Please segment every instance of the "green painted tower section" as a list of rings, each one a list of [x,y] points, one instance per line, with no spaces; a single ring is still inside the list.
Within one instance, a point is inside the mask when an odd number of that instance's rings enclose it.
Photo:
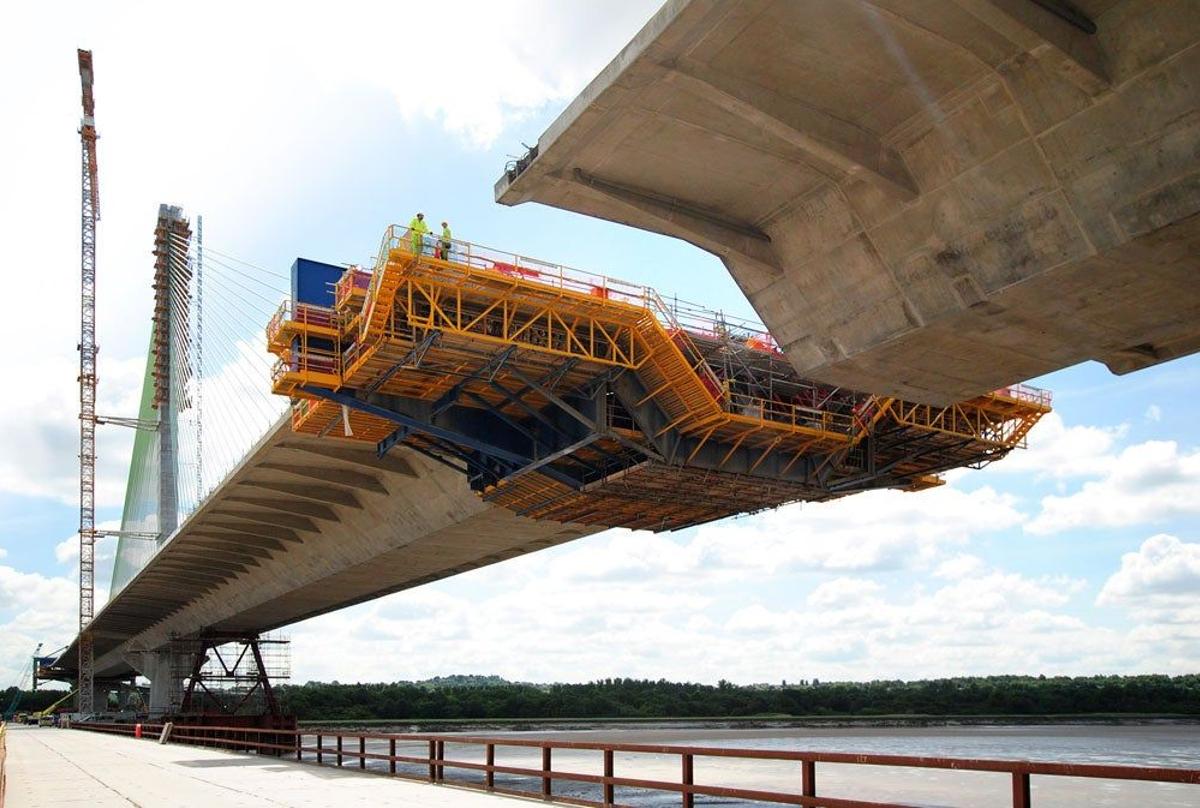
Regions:
[[[136,428],[120,528],[122,532],[159,533],[159,431]],[[144,565],[157,549],[156,541],[122,535],[118,540],[110,591],[110,597],[126,585]],[[153,333],[148,352],[138,413],[139,423],[156,423],[161,413],[153,404],[155,386],[153,377],[154,363],[153,347],[154,339]]]

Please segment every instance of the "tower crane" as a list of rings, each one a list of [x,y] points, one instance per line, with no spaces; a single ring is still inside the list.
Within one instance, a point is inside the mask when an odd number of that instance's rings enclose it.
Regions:
[[[77,54],[82,90],[83,115],[79,131],[81,142],[81,333],[78,349],[80,354],[80,467],[78,705],[80,713],[85,716],[94,712],[93,638],[87,630],[94,615],[95,475],[96,392],[97,385],[96,366],[97,354],[95,304],[96,264],[96,225],[100,216],[93,86],[94,75],[91,51],[79,49]]]

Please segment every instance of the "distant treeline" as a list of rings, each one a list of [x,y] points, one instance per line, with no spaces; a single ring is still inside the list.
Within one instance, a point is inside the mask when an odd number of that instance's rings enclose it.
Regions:
[[[38,690],[36,691],[22,691],[21,696],[16,706],[16,712],[31,712],[43,710],[62,698],[66,693],[62,690]],[[10,687],[0,692],[0,710],[6,709],[12,702],[13,696],[17,691],[17,687]],[[73,704],[73,700],[65,703]]]
[[[738,686],[725,682],[715,685],[611,678],[590,683],[541,685],[506,682],[496,677],[449,677],[417,683],[368,684],[312,683],[277,687],[281,707],[303,720],[432,719],[535,719],[793,716],[972,715],[1063,715],[1101,713],[1183,714],[1200,716],[1200,675],[1065,677],[992,676],[915,681],[831,682],[807,681],[795,684]]]

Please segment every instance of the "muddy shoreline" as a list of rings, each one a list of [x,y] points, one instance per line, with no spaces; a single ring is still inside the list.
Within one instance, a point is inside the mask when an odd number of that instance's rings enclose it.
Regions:
[[[300,721],[301,726],[402,733],[450,732],[457,733],[513,732],[570,733],[588,732],[609,733],[634,730],[640,734],[657,730],[673,735],[685,730],[689,735],[715,733],[713,737],[745,737],[759,733],[768,737],[781,731],[801,729],[818,730],[836,730],[843,734],[859,731],[870,733],[880,730],[962,729],[975,733],[988,728],[1037,727],[1054,727],[1056,732],[1068,731],[1070,727],[1093,728],[1100,726],[1155,727],[1200,726],[1200,716],[1093,714],[1088,715],[1036,716],[959,716],[791,717],[608,719],[447,719],[431,720],[407,719]]]

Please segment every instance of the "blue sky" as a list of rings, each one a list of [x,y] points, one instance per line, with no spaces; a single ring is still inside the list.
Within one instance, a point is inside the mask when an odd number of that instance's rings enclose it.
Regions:
[[[148,4],[81,5],[52,17],[26,3],[0,35],[0,105],[16,115],[0,134],[0,247],[17,305],[0,323],[0,368],[11,392],[0,405],[7,429],[0,445],[0,684],[9,682],[35,643],[64,644],[74,623],[78,178],[76,45],[95,49],[103,217],[100,235],[101,410],[134,412],[149,326],[152,219],[163,200],[204,215],[207,244],[257,265],[283,270],[299,255],[332,262],[365,261],[385,228],[422,210],[435,222],[448,217],[461,238],[637,281],[744,316],[752,312],[717,259],[680,242],[538,206],[504,208],[492,202],[492,186],[507,160],[536,136],[656,9],[654,0],[589,4],[528,1],[496,4],[445,3],[438,37],[400,37],[402,12],[391,7],[348,2],[333,19],[305,6],[213,4],[188,17]],[[1091,362],[1033,381],[1055,391],[1055,413],[1030,435],[1030,449],[983,471],[954,473],[945,488],[920,494],[878,493],[818,506],[803,505],[669,535],[614,531],[300,624],[292,629],[297,679],[377,680],[472,672],[535,680],[577,680],[622,675],[747,682],[808,678],[922,677],[971,673],[1185,672],[1200,669],[1200,430],[1196,426],[1200,359],[1189,358],[1122,378]],[[129,435],[102,433],[100,519],[117,519],[129,453]]]

